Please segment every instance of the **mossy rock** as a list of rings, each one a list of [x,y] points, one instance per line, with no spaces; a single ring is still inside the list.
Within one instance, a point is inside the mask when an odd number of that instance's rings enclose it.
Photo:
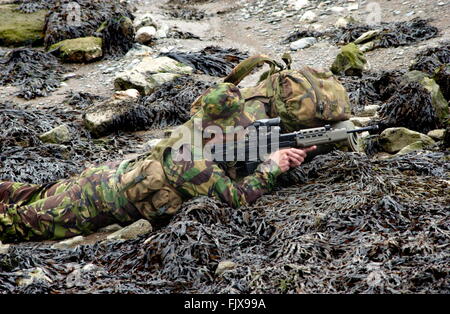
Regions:
[[[340,52],[337,56],[331,67],[331,71],[336,75],[340,75],[344,74],[349,76],[356,75],[360,76],[365,68],[367,63],[366,59],[363,52],[353,43],[351,43],[342,47]]]
[[[45,10],[40,10],[33,13],[24,13],[14,10],[19,6],[15,5],[0,5],[0,46],[23,46],[27,45],[38,46],[43,43],[45,18],[47,11]]]
[[[417,82],[421,84],[431,94],[432,100],[432,105],[441,124],[445,125],[449,117],[449,106],[448,102],[444,97],[440,87],[434,79],[428,77],[426,73],[419,71],[410,71],[405,74],[406,79],[410,82]]]
[[[49,49],[49,51],[55,51],[58,56],[65,62],[83,63],[88,62],[95,61],[103,56],[102,45],[102,38],[96,37],[81,37],[83,38],[70,39],[64,40],[53,45]]]

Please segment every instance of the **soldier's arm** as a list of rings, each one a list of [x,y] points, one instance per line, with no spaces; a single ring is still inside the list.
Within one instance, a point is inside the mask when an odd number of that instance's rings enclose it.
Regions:
[[[235,208],[245,205],[251,204],[264,194],[270,192],[275,186],[277,176],[281,173],[281,169],[275,162],[270,159],[260,164],[254,173],[244,178],[239,182],[234,181],[214,162],[205,160],[191,161],[174,161],[170,158],[165,160],[164,169],[169,180],[175,188],[187,198],[203,195],[215,197]]]

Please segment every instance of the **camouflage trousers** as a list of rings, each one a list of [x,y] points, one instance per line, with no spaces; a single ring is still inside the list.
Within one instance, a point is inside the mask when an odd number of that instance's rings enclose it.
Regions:
[[[118,177],[116,169],[118,165],[111,163],[87,169],[76,177],[42,185],[0,181],[0,240],[4,242],[11,242],[28,240],[59,239],[82,234],[89,234],[102,227],[114,223],[128,224],[143,217],[117,187]]]

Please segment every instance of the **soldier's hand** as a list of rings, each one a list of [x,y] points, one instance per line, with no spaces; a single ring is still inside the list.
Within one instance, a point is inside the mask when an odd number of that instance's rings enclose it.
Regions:
[[[301,165],[306,157],[307,153],[308,152],[316,149],[316,146],[312,146],[304,149],[288,148],[279,150],[271,154],[268,158],[272,160],[278,165],[282,172],[286,172],[292,167],[296,167]]]

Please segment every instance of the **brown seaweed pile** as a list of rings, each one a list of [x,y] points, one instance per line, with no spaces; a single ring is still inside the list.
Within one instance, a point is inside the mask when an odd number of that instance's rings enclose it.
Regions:
[[[426,49],[418,53],[414,62],[412,66],[411,64],[410,70],[416,70],[421,71],[431,76],[433,76],[440,67],[446,64],[450,64],[450,43],[447,43],[440,46]]]
[[[286,44],[297,40],[304,37],[321,37],[328,38],[336,44],[347,44],[353,42],[366,32],[374,30],[381,30],[380,34],[375,37],[377,39],[373,48],[384,48],[410,45],[414,43],[430,39],[436,37],[439,31],[436,27],[430,25],[429,21],[421,19],[413,19],[415,20],[393,23],[383,23],[379,26],[373,26],[357,24],[350,24],[344,28],[338,28],[328,31],[320,32],[305,30],[297,30],[288,35],[281,43]]]
[[[194,20],[198,21],[204,19],[206,15],[205,14],[205,13],[199,10],[198,9],[185,7],[181,5],[169,5],[166,9],[167,15],[174,18],[188,20]]]
[[[250,56],[246,53],[241,52],[237,49],[231,48],[226,49],[215,46],[209,46],[198,52],[172,52],[162,53],[161,55],[170,57],[193,68],[200,73],[202,73],[213,76],[221,77],[225,76],[240,62]]]
[[[44,31],[45,35],[44,41],[46,49],[53,44],[63,40],[82,37],[92,36],[102,25],[105,21],[111,25],[110,21],[122,16],[132,19],[134,18],[128,6],[126,1],[124,2],[117,0],[101,0],[97,1],[83,0],[62,0],[55,3],[46,18],[46,22]],[[79,3],[81,16],[79,25],[67,22],[69,5],[73,5],[73,2]],[[106,41],[113,40],[113,29],[108,28]],[[120,42],[115,44],[121,46],[125,44]],[[109,27],[115,27],[114,25]]]
[[[16,0],[12,3],[18,4],[19,5],[17,9],[18,10],[24,13],[32,13],[38,11],[38,10],[47,9],[47,10],[54,6],[56,0]]]
[[[0,255],[0,292],[5,293],[428,293],[448,293],[450,282],[450,255],[449,251],[450,221],[450,199],[448,193],[450,168],[447,156],[442,153],[423,152],[386,160],[372,160],[361,154],[336,152],[320,156],[301,168],[305,184],[280,189],[273,194],[262,197],[253,207],[232,209],[215,200],[203,197],[185,203],[181,211],[166,225],[136,240],[79,246],[72,250],[59,250],[31,243],[23,243],[12,247],[7,254]],[[16,280],[35,268],[39,268],[51,281],[41,280],[27,286],[17,286]],[[232,261],[236,266],[221,273],[216,271],[220,261]]]
[[[92,111],[96,112],[109,109],[113,106],[115,114],[110,123],[104,123],[102,127],[98,127],[92,135],[97,137],[112,133],[116,133],[122,131],[130,132],[144,130],[157,129],[179,125],[187,121],[190,117],[189,111],[191,103],[207,89],[212,83],[196,79],[190,76],[182,76],[174,80],[167,82],[162,85],[149,96],[142,97],[137,100],[126,100],[119,102],[112,103],[107,101],[89,109],[87,113]],[[91,100],[87,99],[88,105]]]
[[[90,133],[80,124],[81,111],[57,108],[48,108],[44,111],[33,108],[23,108],[12,103],[0,104],[0,124],[2,128],[0,135],[0,180],[35,183],[45,183],[66,177],[81,172],[86,166],[119,159],[126,154],[137,152],[143,140],[131,134],[115,134],[99,140],[92,139]],[[72,137],[70,142],[62,144],[47,144],[42,142],[38,136],[64,123],[69,127]]]
[[[152,119],[151,128],[163,128],[165,127],[179,125],[187,121],[190,117],[190,106],[195,100],[199,96],[214,83],[198,80],[190,76],[183,76],[174,80],[174,81],[165,83],[157,90],[149,96],[146,96],[141,99],[141,104],[147,108]]]
[[[50,54],[35,49],[27,48],[18,48],[7,53],[4,57],[0,59],[0,86],[10,84],[21,87],[17,95],[28,100],[37,97],[47,96],[53,91],[59,87],[62,77],[63,70],[56,57]]]

